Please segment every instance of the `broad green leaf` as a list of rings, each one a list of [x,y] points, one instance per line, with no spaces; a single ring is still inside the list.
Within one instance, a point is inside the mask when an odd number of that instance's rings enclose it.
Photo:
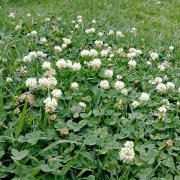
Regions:
[[[17,161],[24,159],[29,153],[29,151],[28,150],[24,150],[19,152],[18,150],[14,149],[12,149],[11,152],[13,156],[10,157],[14,160],[18,160]]]
[[[98,139],[96,135],[92,135],[90,136],[86,139],[84,140],[86,141],[84,141],[86,145],[90,145],[91,146],[96,144]]]
[[[174,157],[168,157],[168,159],[164,160],[163,163],[164,165],[170,168],[174,168],[173,169],[175,168],[175,164],[173,158]]]

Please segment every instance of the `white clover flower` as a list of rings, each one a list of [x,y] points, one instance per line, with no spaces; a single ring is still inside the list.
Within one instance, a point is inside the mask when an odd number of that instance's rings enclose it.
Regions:
[[[79,19],[77,20],[78,24],[82,24],[83,20],[81,19]]]
[[[143,92],[140,97],[140,99],[139,97],[140,101],[145,102],[149,101],[150,97],[149,94]]]
[[[26,34],[27,38],[28,37],[32,35],[29,33]]]
[[[105,42],[104,47],[108,47],[108,43],[106,43]]]
[[[101,64],[101,60],[99,59],[95,59],[91,61],[90,60],[90,65],[93,69],[97,69],[96,70],[100,68]]]
[[[39,79],[38,82],[40,88],[45,89],[50,89],[54,88],[57,84],[57,82],[56,78],[52,77],[47,78],[43,77]]]
[[[107,57],[109,52],[108,50],[102,50],[101,53],[101,57]]]
[[[109,70],[109,69],[104,72],[104,77],[107,78],[112,78],[113,74],[113,70]]]
[[[85,32],[87,34],[91,33],[91,30],[90,29],[86,29]]]
[[[136,35],[137,31],[137,29],[133,27],[130,31],[132,34]]]
[[[89,50],[82,50],[80,54],[82,57],[89,56]]]
[[[95,32],[95,28],[89,28],[91,29],[86,29],[85,32],[86,34],[93,33]]]
[[[29,13],[27,13],[26,16],[29,17],[32,15]]]
[[[109,82],[106,80],[102,80],[100,83],[100,87],[103,89],[109,89],[110,85],[109,87]]]
[[[67,66],[67,65],[66,61],[62,58],[60,59],[56,62],[56,66],[60,69],[61,68],[66,68]]]
[[[55,77],[49,77],[48,80],[48,86],[46,86],[50,89],[54,88],[57,84],[57,81]]]
[[[100,32],[99,31],[98,36],[102,37],[104,34],[103,32]]]
[[[137,55],[141,55],[142,53],[142,51],[137,49],[136,48],[136,53]]]
[[[56,99],[55,98],[51,98],[49,97],[47,98],[43,101],[45,105],[45,111],[48,112],[52,113],[53,112],[56,110],[58,104],[57,103]]]
[[[66,60],[66,67],[68,68],[72,68],[73,64],[71,60]]]
[[[9,18],[15,18],[15,14],[16,13],[12,12],[9,14]]]
[[[137,64],[135,60],[130,60],[128,63],[129,67],[131,68],[135,68]]]
[[[16,31],[20,30],[22,27],[19,25],[18,24],[15,28]]]
[[[117,37],[124,37],[123,33],[121,31],[117,31],[116,34]]]
[[[97,50],[93,49],[92,48],[89,52],[89,56],[94,57],[96,57],[98,54]]]
[[[27,73],[27,72],[26,68],[27,70],[26,66],[22,66],[18,69],[21,75],[23,75]]]
[[[59,89],[55,89],[50,93],[52,94],[54,98],[60,98],[62,95],[62,91]]]
[[[49,69],[45,72],[43,76],[46,77],[51,77],[55,76],[56,72],[55,70],[51,68],[52,69]]]
[[[73,82],[71,85],[71,88],[74,90],[78,90],[79,85],[78,84],[77,82]]]
[[[30,36],[36,36],[37,35],[37,31],[33,30],[30,34],[32,35]]]
[[[23,62],[31,62],[32,60],[32,58],[28,55],[23,57]]]
[[[168,99],[163,99],[164,106],[168,109],[170,106],[170,101],[169,103]]]
[[[96,24],[96,20],[92,20],[92,24]]]
[[[121,159],[124,163],[128,163],[133,161],[134,159],[135,154],[133,149],[128,147],[123,147],[120,152],[119,154],[120,158],[120,161]]]
[[[9,77],[5,80],[8,82],[12,82],[12,78],[9,78]]]
[[[147,61],[146,64],[150,66],[151,65],[153,64],[149,61]]]
[[[77,24],[75,24],[75,28],[78,29],[79,27],[79,25]]]
[[[166,93],[167,89],[166,85],[162,83],[159,83],[156,87],[157,92],[164,93]]]
[[[171,51],[173,51],[174,50],[174,46],[170,46],[169,49]]]
[[[71,44],[71,40],[66,38],[63,38],[64,44],[68,45]]]
[[[164,120],[164,119],[166,115],[167,109],[164,105],[159,108],[158,109],[159,113],[157,114],[158,118]]]
[[[169,58],[171,57],[171,54],[167,54],[166,57]]]
[[[158,68],[160,71],[165,71],[166,67],[162,64],[160,64],[159,63]]]
[[[156,84],[162,83],[162,78],[160,77],[156,77],[153,82]]]
[[[135,108],[139,106],[141,104],[137,101],[133,101],[132,106]]]
[[[115,77],[119,80],[123,78],[122,75],[118,75]]]
[[[99,40],[96,40],[95,43],[96,48],[97,47],[101,47],[103,45],[103,41]]]
[[[34,59],[38,57],[37,53],[35,51],[31,51],[33,52],[30,52],[28,56],[32,59]]]
[[[71,67],[73,71],[79,71],[81,68],[81,64],[79,63],[73,63],[73,65]]]
[[[62,49],[67,48],[67,44],[62,44],[62,46],[60,47],[64,48]]]
[[[120,56],[123,52],[124,54],[124,49],[123,48],[119,48],[117,51],[117,52]]]
[[[131,59],[132,59],[137,56],[136,52],[131,52],[127,54],[127,57]]]
[[[158,109],[159,112],[162,113],[166,113],[167,111],[166,107],[164,105],[159,108]]]
[[[43,44],[47,43],[47,39],[45,37],[41,37],[40,40],[40,44]]]
[[[62,52],[62,48],[59,46],[55,46],[54,49],[54,51],[58,53],[58,52]]]
[[[112,58],[114,57],[114,54],[110,54],[109,57]]]
[[[124,95],[128,95],[128,89],[127,88],[123,88],[121,91],[122,94]]]
[[[90,30],[92,34],[93,33],[95,32],[95,28],[91,28]]]
[[[175,89],[175,84],[171,82],[167,82],[166,85],[167,89]]]
[[[86,106],[86,103],[82,102],[79,102],[79,106],[83,108],[87,107]]]
[[[134,146],[134,142],[132,141],[126,141],[126,144],[125,142],[124,147],[133,148]]]
[[[45,69],[51,69],[51,63],[47,61],[45,61],[44,63],[43,61],[42,68]]]
[[[50,18],[45,18],[45,22],[50,22]]]
[[[43,21],[48,22],[52,20],[49,18],[45,18],[45,20]]]
[[[134,143],[130,141],[127,141],[124,145],[123,149],[122,147],[119,153],[120,159],[121,160],[125,163],[129,163],[133,161],[135,156],[135,153],[133,147],[134,149]]]
[[[109,30],[108,36],[109,35],[113,35],[114,33],[114,31],[113,30]]]
[[[42,89],[46,89],[47,88],[48,80],[47,78],[43,77],[39,79],[38,82],[40,88]]]
[[[116,81],[114,87],[116,90],[122,90],[123,89],[125,85],[123,81]]]
[[[149,52],[150,56],[152,60],[156,60],[159,56],[156,52]]]
[[[82,17],[83,16],[79,15],[78,14],[77,19],[82,19]]]
[[[42,58],[46,58],[47,57],[47,53],[46,55],[45,53],[41,51],[37,51],[37,56]]]
[[[36,78],[27,78],[26,82],[25,80],[25,84],[28,88],[29,87],[30,90],[37,88],[37,82]]]

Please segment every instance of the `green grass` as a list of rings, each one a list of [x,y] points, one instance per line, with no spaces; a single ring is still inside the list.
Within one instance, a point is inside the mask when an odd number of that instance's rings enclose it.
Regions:
[[[54,15],[61,15],[66,18],[70,18],[76,16],[80,14],[86,19],[99,18],[97,17],[103,18],[107,26],[116,27],[120,29],[125,30],[131,27],[135,27],[138,28],[139,35],[140,38],[144,38],[146,46],[154,48],[158,48],[164,45],[172,45],[177,46],[180,39],[179,37],[180,31],[180,13],[179,9],[180,3],[178,0],[164,0],[159,4],[156,3],[159,1],[153,0],[99,0],[101,1],[93,0],[67,0],[69,1],[55,0],[51,1],[45,0],[30,1],[22,0],[18,0],[14,1],[6,0],[5,1],[1,0],[1,21],[4,16],[7,16],[9,12],[13,11],[17,11],[20,16],[26,13],[30,13],[34,14],[39,13],[44,15],[42,16]]]
[[[24,179],[44,179],[71,179],[126,180],[144,179],[159,180],[179,180],[180,159],[178,154],[180,149],[179,129],[180,125],[179,116],[179,63],[180,51],[179,47],[180,37],[180,0],[162,0],[160,4],[155,0],[28,0],[0,0],[0,137],[0,178],[17,180]],[[63,94],[58,101],[58,104],[53,116],[45,111],[44,99],[51,95],[52,89],[45,90],[40,87],[30,91],[24,82],[31,77],[42,78],[45,71],[41,66],[44,61],[49,61],[56,73],[57,84],[56,88],[61,89]],[[98,56],[102,63],[100,70],[95,70],[84,64],[84,60],[91,61],[93,57],[80,57],[80,50],[97,48],[98,53],[106,47],[94,47],[94,41],[100,39],[110,45],[115,55],[110,62],[104,57]],[[117,48],[123,48],[126,55],[131,47],[142,50],[142,54],[134,58],[138,65],[134,70],[128,67],[129,58],[117,55]],[[135,159],[131,162],[123,162],[119,157],[119,152],[123,149],[125,141],[134,141]],[[175,88],[169,90],[164,94],[157,92],[155,85],[148,82],[157,77],[162,77],[164,83],[171,82],[175,83]],[[56,61],[61,58],[68,59],[81,63],[81,70],[74,72],[69,68],[61,69],[56,68]],[[36,58],[29,63],[21,61],[25,55],[32,51],[42,51],[48,54],[47,58]],[[72,43],[58,55],[54,51],[54,46],[61,45],[63,37],[71,37]],[[128,90],[128,96],[113,88],[119,74],[122,75],[122,80]],[[157,117],[158,110],[164,103],[165,98],[169,100],[170,105],[163,120]],[[137,108],[132,106],[132,102],[139,99],[142,92],[148,93],[151,99],[147,102],[141,102]],[[96,28],[96,32],[103,31],[107,34],[100,38],[96,33],[86,35],[84,30],[93,26]],[[78,15],[83,15],[83,24],[77,31],[70,21],[77,20]],[[110,29],[122,31],[125,37],[119,39],[114,36],[108,36],[107,33]],[[109,80],[110,88],[105,90],[99,87],[100,82],[105,79]],[[158,70],[158,65],[167,60],[171,65],[164,71]],[[152,61],[148,51],[158,52],[159,56],[158,60]],[[103,72],[110,68],[114,73],[112,78],[105,78]],[[22,101],[18,98],[24,93],[29,93],[27,98],[32,98],[30,104],[29,99]],[[79,90],[75,91],[71,89],[71,82],[78,82]],[[49,41],[43,45],[39,43],[39,37],[46,37]],[[129,31],[133,27],[137,28],[137,36],[133,36]],[[25,36],[33,30],[37,31],[37,37]],[[17,15],[14,19],[7,17],[12,11]],[[27,72],[21,74],[18,68],[26,67]],[[14,31],[17,24],[23,25],[21,30]],[[78,103],[84,101],[87,107],[81,108]],[[96,19],[98,24],[92,25],[91,19]],[[12,78],[12,82],[6,82],[7,77]],[[174,46],[174,50],[170,51],[168,46]],[[53,30],[54,26],[59,27],[58,31]],[[50,22],[43,21],[48,17],[50,18]],[[152,65],[147,65],[146,61],[151,61]],[[31,17],[26,17],[27,13],[31,13]],[[60,22],[56,17],[61,17]]]

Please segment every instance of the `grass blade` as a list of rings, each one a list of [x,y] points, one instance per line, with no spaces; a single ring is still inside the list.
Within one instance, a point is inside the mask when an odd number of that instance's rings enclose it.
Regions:
[[[27,111],[27,105],[28,101],[26,99],[22,112],[19,117],[17,126],[15,128],[15,137],[17,138],[21,132],[23,128],[25,120],[25,116]]]

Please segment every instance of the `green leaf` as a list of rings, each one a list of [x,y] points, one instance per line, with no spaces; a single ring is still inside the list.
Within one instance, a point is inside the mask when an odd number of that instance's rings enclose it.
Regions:
[[[154,149],[149,149],[146,156],[147,158],[148,165],[149,164],[153,164],[157,155],[158,151]]]
[[[5,153],[4,150],[1,150],[0,153],[0,160]]]
[[[99,116],[100,114],[100,113],[99,109],[93,109],[93,112],[94,116]]]
[[[174,180],[180,180],[180,175],[176,175],[178,176],[175,176]]]
[[[70,119],[67,123],[67,125],[68,127],[76,132],[77,132],[87,124],[87,121],[85,120],[83,120],[78,123],[76,123],[71,120]]]
[[[170,168],[174,168],[173,169],[175,168],[175,164],[173,158],[174,157],[170,157],[165,160],[163,162],[164,165]]]
[[[28,133],[25,135],[26,141],[27,142],[31,144],[31,145],[35,145],[37,142],[41,137],[43,133],[42,131],[35,131],[37,132]]]
[[[11,152],[13,156],[10,157],[14,160],[18,160],[17,161],[24,159],[29,153],[29,151],[28,150],[24,150],[19,152],[18,150],[14,149],[12,149]]]
[[[27,105],[28,101],[26,99],[21,115],[19,117],[17,126],[15,128],[15,137],[17,138],[21,132],[23,128],[25,120],[25,116],[27,111]]]
[[[93,146],[91,145],[95,145],[98,139],[96,135],[92,135],[90,136],[85,140],[85,144],[88,145]]]
[[[88,180],[95,180],[95,176],[91,175],[86,178]]]

